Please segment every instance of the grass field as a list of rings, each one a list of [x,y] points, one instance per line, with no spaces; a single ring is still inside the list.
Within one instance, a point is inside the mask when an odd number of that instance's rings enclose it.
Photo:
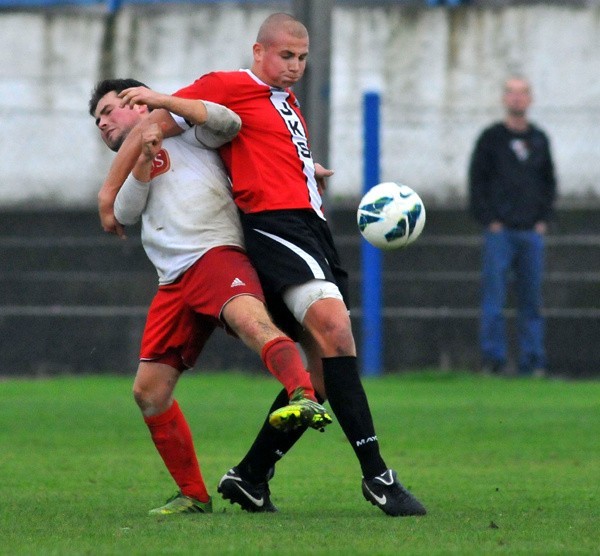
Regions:
[[[271,378],[229,373],[198,373],[183,377],[177,395],[193,429],[203,473],[215,500],[215,514],[150,519],[147,510],[161,504],[176,489],[158,457],[130,395],[130,377],[90,377],[41,380],[9,380],[0,382],[0,554],[267,554],[306,555],[371,554],[600,554],[600,382],[572,382],[499,378],[426,372],[365,380],[385,459],[428,508],[428,516],[417,518],[390,518],[362,499],[359,466],[336,423],[323,434],[310,430],[280,465],[271,486],[278,514],[247,514],[216,496],[216,485],[221,475],[243,455],[278,387]]]

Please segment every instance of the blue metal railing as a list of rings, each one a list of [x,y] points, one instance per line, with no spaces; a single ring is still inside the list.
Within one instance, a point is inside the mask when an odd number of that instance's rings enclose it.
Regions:
[[[0,8],[39,8],[63,6],[98,6],[105,5],[109,11],[117,11],[122,5],[129,4],[156,4],[179,3],[213,4],[224,3],[251,4],[262,4],[266,0],[0,0]],[[457,6],[463,4],[469,4],[471,0],[374,0],[373,4],[387,4],[385,5],[397,4],[435,6]],[[336,0],[337,4],[357,4],[356,0]],[[364,6],[364,0],[360,3]]]

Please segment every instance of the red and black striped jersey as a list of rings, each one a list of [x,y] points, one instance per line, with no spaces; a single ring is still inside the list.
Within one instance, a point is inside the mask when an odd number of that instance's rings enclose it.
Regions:
[[[314,175],[314,163],[310,149],[306,125],[296,98],[291,90],[271,87],[260,80],[249,70],[228,72],[215,72],[204,75],[190,85],[176,92],[174,96],[212,101],[224,105],[238,114],[242,121],[242,128],[234,140],[220,148],[219,152],[227,168],[233,183],[234,200],[239,208],[245,213],[275,210],[302,209],[312,209],[322,218],[322,201]]]

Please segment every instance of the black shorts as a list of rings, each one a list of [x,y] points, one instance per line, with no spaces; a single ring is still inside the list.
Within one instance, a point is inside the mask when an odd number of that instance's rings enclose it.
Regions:
[[[348,274],[341,266],[340,259],[327,223],[311,210],[279,210],[247,214],[240,214],[244,233],[247,253],[258,273],[267,300],[267,304],[277,324],[291,335],[288,319],[291,314],[285,307],[281,298],[282,291],[287,287],[304,283],[314,279],[322,279],[335,283],[348,306]]]

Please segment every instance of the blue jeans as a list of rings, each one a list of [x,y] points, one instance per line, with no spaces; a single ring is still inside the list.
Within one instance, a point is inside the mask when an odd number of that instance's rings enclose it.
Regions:
[[[518,364],[520,373],[527,374],[538,368],[545,368],[547,364],[544,343],[544,321],[541,314],[542,300],[542,278],[544,262],[544,237],[533,230],[513,230],[505,229],[499,232],[486,231],[484,235],[482,270],[481,339],[482,357],[486,363],[505,365],[507,357],[506,324],[503,310],[506,302],[507,286],[512,273],[516,287],[518,310],[517,328],[519,352]]]

